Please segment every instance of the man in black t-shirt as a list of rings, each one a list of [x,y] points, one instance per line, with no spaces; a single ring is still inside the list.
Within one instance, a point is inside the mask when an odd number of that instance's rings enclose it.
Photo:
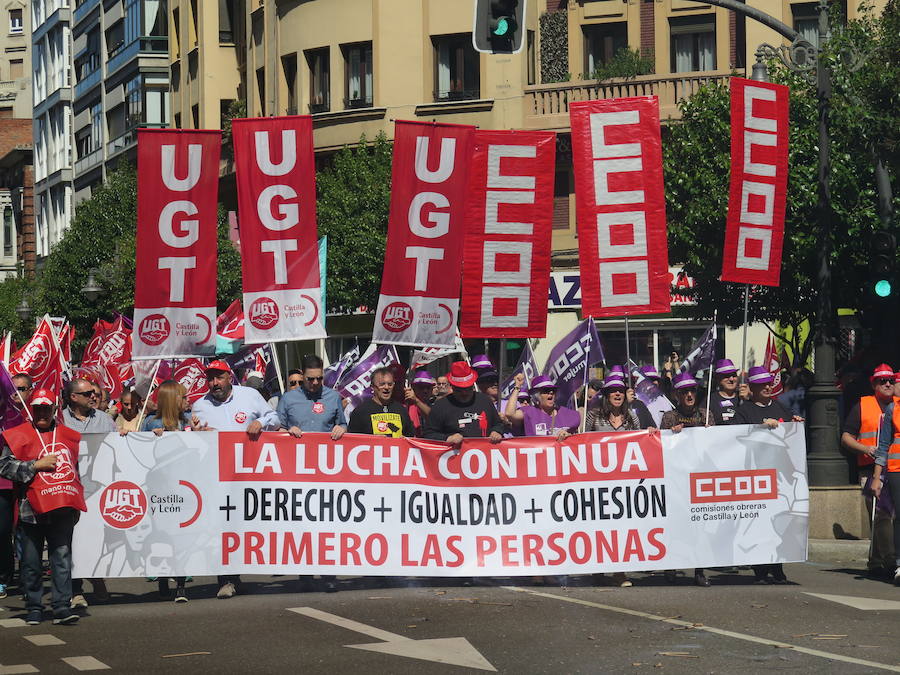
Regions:
[[[424,437],[433,440],[445,441],[458,447],[464,438],[488,438],[495,444],[502,439],[504,426],[490,397],[473,389],[478,376],[468,363],[461,361],[452,364],[447,377],[452,388],[452,394],[435,402],[426,421]]]
[[[372,376],[371,385],[373,396],[356,407],[351,414],[348,427],[348,433],[369,434],[397,438],[404,436],[410,437],[415,435],[415,429],[404,405],[393,400],[395,382],[392,370],[386,366],[375,370]]]
[[[721,359],[716,362],[713,371],[718,389],[710,395],[710,412],[714,417],[717,425],[728,424],[733,417],[738,406],[743,402],[738,393],[738,370],[730,359]]]

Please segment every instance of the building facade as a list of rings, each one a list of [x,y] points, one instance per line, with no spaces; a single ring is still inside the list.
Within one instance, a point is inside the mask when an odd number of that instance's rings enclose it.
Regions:
[[[0,7],[0,119],[8,118],[31,119],[32,110],[31,71],[31,13],[28,3],[24,0],[10,0],[4,7]]]

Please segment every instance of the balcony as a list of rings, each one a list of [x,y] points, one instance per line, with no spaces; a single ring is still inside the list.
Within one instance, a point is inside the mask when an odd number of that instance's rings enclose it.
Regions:
[[[142,124],[140,127],[136,126],[128,129],[117,137],[108,142],[106,147],[107,155],[107,159],[137,144],[137,134],[139,128],[168,128],[167,124]]]
[[[94,8],[100,5],[100,0],[85,0],[76,6],[73,13],[73,24],[77,25],[81,21],[89,15]]]
[[[102,69],[98,68],[75,84],[74,91],[75,98],[78,99],[100,83],[102,75]]]
[[[626,80],[612,80],[601,83],[594,81],[580,81],[527,86],[524,93],[524,126],[530,129],[569,130],[569,102],[656,95],[659,99],[661,120],[681,118],[677,103],[690,97],[704,85],[711,82],[727,84],[731,76],[745,74],[741,71],[713,71],[682,73],[662,76],[648,75]]]
[[[77,160],[74,165],[74,170],[75,176],[81,176],[95,166],[102,162],[103,158],[102,148],[98,148],[83,157]]]
[[[141,37],[127,44],[123,43],[119,45],[109,54],[107,62],[107,77],[111,76],[125,65],[143,53],[162,55],[168,55],[168,37]]]

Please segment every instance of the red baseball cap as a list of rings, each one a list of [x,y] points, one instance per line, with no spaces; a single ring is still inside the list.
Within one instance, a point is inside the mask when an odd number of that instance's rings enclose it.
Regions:
[[[875,368],[870,378],[870,382],[882,378],[894,378],[894,372],[892,367],[886,364],[882,363]]]
[[[52,406],[56,405],[57,399],[55,394],[50,389],[41,388],[34,391],[30,399],[29,403],[31,406],[44,405]]]
[[[447,375],[449,383],[453,386],[461,388],[467,388],[472,386],[476,383],[478,376],[474,369],[465,361],[458,361],[451,364],[450,372]]]
[[[220,371],[227,372],[231,375],[232,371],[228,363],[222,360],[214,360],[205,367],[204,373],[208,376],[211,371]]]

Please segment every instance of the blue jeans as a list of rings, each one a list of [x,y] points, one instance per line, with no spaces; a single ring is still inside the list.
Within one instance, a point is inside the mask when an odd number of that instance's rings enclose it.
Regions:
[[[43,515],[39,524],[19,523],[23,534],[23,557],[21,567],[22,582],[26,595],[26,611],[41,611],[43,607],[43,581],[42,556],[45,540],[47,545],[51,572],[51,606],[55,614],[68,611],[72,595],[72,553],[71,548],[73,531],[77,518],[77,512],[70,508],[61,508]]]

